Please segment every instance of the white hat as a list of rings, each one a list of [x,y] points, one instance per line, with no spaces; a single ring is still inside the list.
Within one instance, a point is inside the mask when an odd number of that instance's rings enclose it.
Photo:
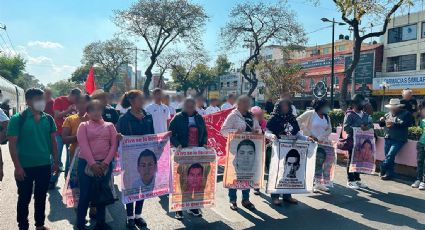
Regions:
[[[390,99],[390,100],[389,104],[385,105],[386,109],[387,108],[403,107],[405,105],[400,103],[400,99]]]

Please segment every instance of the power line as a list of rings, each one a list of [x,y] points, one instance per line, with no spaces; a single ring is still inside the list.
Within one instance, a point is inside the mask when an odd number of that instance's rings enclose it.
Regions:
[[[17,53],[12,42],[8,33],[6,29],[6,27],[4,27],[4,31],[5,31],[9,42],[15,54],[17,54]]]
[[[7,47],[5,48],[4,49],[2,44],[2,48],[5,52],[6,50],[9,56],[11,52],[9,47],[8,47],[7,43],[1,33],[0,32],[0,37],[4,44],[4,47]]]

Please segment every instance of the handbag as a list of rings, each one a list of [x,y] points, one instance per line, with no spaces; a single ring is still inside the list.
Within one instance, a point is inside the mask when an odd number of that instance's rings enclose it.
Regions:
[[[353,138],[342,138],[343,129],[342,131],[341,129],[341,133],[339,139],[337,143],[337,149],[345,151],[351,151],[353,148],[354,147]]]

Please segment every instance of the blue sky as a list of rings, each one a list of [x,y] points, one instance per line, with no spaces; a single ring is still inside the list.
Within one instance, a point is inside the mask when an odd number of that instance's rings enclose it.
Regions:
[[[113,10],[128,8],[134,1],[129,0],[5,0],[0,0],[0,23],[5,24],[15,50],[23,55],[27,60],[27,72],[36,76],[44,84],[68,78],[75,68],[81,65],[82,51],[85,45],[93,41],[109,39],[120,30],[112,23]],[[193,0],[204,6],[210,19],[206,26],[203,38],[205,46],[211,58],[215,59],[217,55],[221,53],[219,47],[218,35],[220,28],[225,25],[231,8],[241,0]],[[306,32],[314,31],[327,25],[320,21],[321,17],[336,18],[340,17],[331,0],[323,0],[319,7],[315,7],[307,1],[301,0],[289,0],[289,5],[297,14],[298,19],[304,27]],[[325,28],[308,35],[309,39],[308,44],[312,45],[326,43],[331,41],[331,28]],[[227,53],[232,62],[238,65],[242,59],[248,55],[249,51],[241,47],[237,47]],[[348,34],[347,26],[336,29],[336,36],[341,33]],[[5,45],[0,36],[0,45],[7,46],[11,49],[8,40]],[[5,32],[0,30],[0,35],[7,39]],[[140,69],[145,65],[141,56]],[[143,48],[143,42],[137,42],[138,46]]]

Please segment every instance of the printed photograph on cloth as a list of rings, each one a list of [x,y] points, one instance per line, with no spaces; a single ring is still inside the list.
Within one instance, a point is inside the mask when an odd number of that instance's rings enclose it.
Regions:
[[[170,193],[170,140],[170,133],[162,133],[162,134],[138,136],[125,136],[120,143],[120,149],[119,147],[122,171],[122,184],[121,182],[122,199],[123,203],[128,203],[163,195]]]
[[[375,159],[376,147],[375,143],[374,130],[372,129],[364,131],[359,128],[353,128],[353,140],[354,145],[353,152],[349,168],[349,172],[356,172],[369,174],[373,174],[375,170],[376,165],[375,164]]]
[[[191,148],[185,148],[179,151],[172,149],[172,181],[173,191],[170,196],[169,201],[170,212],[192,209],[211,207],[215,204],[216,179],[217,171],[217,157],[215,151],[212,149],[206,149],[202,147],[195,147]]]
[[[223,182],[225,188],[245,189],[250,188],[260,188],[263,186],[264,168],[264,147],[265,143],[264,136],[250,133],[246,134],[235,134],[233,133],[228,136],[226,160],[226,163]]]
[[[269,179],[267,187],[267,193],[278,193],[282,194],[289,193],[306,193],[312,190],[314,175],[315,161],[317,144],[312,142],[292,140],[280,140],[273,143],[272,150],[272,155],[269,173]]]
[[[336,158],[336,153],[333,146],[331,145],[319,144],[316,151],[316,159],[315,176],[314,181],[315,179],[315,183],[324,185],[332,187],[333,185],[334,172],[336,164],[337,156]]]
[[[67,176],[66,175],[65,184],[62,191],[62,200],[64,204],[65,204],[67,208],[73,208],[78,206],[78,204],[80,193],[79,185],[78,180],[78,163],[79,147],[77,147],[73,158],[71,161]]]

